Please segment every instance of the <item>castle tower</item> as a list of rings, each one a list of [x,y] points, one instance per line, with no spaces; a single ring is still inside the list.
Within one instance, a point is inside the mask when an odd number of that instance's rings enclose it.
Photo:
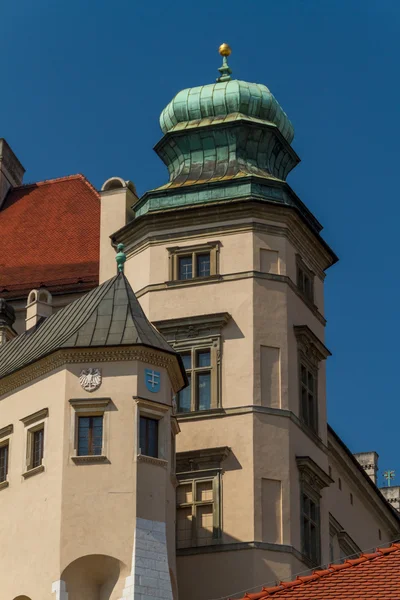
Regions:
[[[39,320],[27,332],[12,339],[0,347],[0,503],[2,540],[9,540],[0,547],[1,597],[52,600],[139,600],[143,597],[170,600],[177,597],[175,548],[175,436],[180,430],[173,413],[172,398],[187,382],[181,359],[146,318],[123,272],[124,254],[120,246],[117,256],[119,273],[63,309]]]
[[[177,396],[177,415],[181,430],[177,445],[177,547],[180,596],[199,599],[221,597],[259,583],[280,580],[329,560],[329,533],[329,515],[330,507],[323,490],[333,482],[328,468],[325,384],[325,360],[330,354],[324,343],[325,324],[323,294],[325,271],[338,259],[321,237],[321,226],[285,180],[300,160],[291,145],[295,131],[286,114],[266,86],[233,79],[227,61],[231,49],[222,45],[223,63],[216,83],[180,91],[161,113],[160,122],[164,136],[154,149],[169,169],[169,183],[146,193],[134,206],[135,219],[112,236],[114,243],[123,242],[127,249],[126,272],[147,315],[182,357],[191,386]]]

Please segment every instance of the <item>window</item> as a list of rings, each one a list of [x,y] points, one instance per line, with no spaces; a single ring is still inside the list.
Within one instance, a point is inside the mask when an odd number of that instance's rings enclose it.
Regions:
[[[311,498],[307,493],[303,492],[302,495],[302,528],[303,554],[314,564],[319,564],[320,554],[320,535],[319,512],[319,503],[317,503],[315,499]]]
[[[186,481],[180,484],[177,489],[177,548],[184,548],[194,546],[203,546],[212,544],[215,537],[214,530],[215,497],[214,488],[214,478]]]
[[[103,415],[97,416],[78,416],[78,444],[77,455],[81,456],[102,455],[103,437]]]
[[[317,416],[317,383],[316,374],[311,371],[305,364],[300,363],[300,370],[301,378],[300,376],[301,396],[301,418],[305,424],[315,431],[318,431]]]
[[[189,382],[188,386],[178,394],[177,405],[178,412],[184,412],[208,410],[212,405],[211,394],[212,367],[211,356],[211,348],[199,348],[201,349],[192,348],[192,351],[181,353],[182,358]]]
[[[314,303],[314,273],[306,266],[298,254],[297,256],[297,286],[300,292],[305,299],[313,303]]]
[[[155,458],[159,457],[158,456],[158,420],[143,416],[140,416],[140,439],[139,443],[140,449],[140,453],[147,456]]]
[[[8,467],[9,445],[8,443],[5,444],[1,446],[0,447],[0,483],[7,482]]]
[[[42,465],[44,448],[44,426],[41,427],[31,432],[30,436],[31,442],[31,463],[30,468],[34,469]]]
[[[211,242],[209,243],[194,246],[169,248],[170,269],[169,278],[172,281],[183,281],[198,278],[202,278],[217,274],[217,254],[219,246],[219,242]]]
[[[69,402],[71,406],[71,415],[73,424],[73,435],[70,436],[70,456],[72,461],[76,464],[81,464],[105,462],[109,460],[107,456],[109,434],[110,398],[86,398],[84,399],[70,399]]]
[[[294,331],[297,341],[298,346],[299,368],[299,414],[301,419],[306,426],[315,433],[318,434],[318,373],[319,363],[330,355],[330,352],[311,330],[308,326],[304,325],[294,326]]]

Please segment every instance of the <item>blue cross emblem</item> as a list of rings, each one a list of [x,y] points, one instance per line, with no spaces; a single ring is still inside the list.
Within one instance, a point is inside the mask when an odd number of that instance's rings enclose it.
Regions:
[[[160,373],[151,369],[145,369],[145,381],[147,389],[151,392],[158,392],[160,389]]]

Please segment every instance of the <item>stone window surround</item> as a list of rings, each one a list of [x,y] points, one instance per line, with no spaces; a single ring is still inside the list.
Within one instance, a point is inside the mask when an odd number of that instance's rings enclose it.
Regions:
[[[299,326],[294,326],[294,332],[297,340],[298,350],[298,374],[299,396],[299,408],[298,412],[299,416],[303,422],[302,413],[301,394],[302,390],[301,373],[301,366],[302,364],[314,375],[315,389],[316,430],[310,428],[318,435],[319,428],[318,425],[319,421],[318,390],[318,375],[319,363],[332,354],[311,330],[307,325],[301,325]],[[307,427],[309,426],[305,423]]]
[[[308,456],[296,456],[296,461],[299,473],[300,487],[300,509],[302,506],[302,498],[303,494],[309,497],[316,505],[318,509],[318,513],[320,513],[321,490],[325,487],[329,486],[333,481],[325,471],[315,463],[315,461]],[[316,566],[304,552],[304,536],[302,524],[303,516],[301,511],[300,515],[301,523],[301,550],[304,557],[304,562],[312,566]],[[320,537],[321,533],[320,524],[320,514],[318,514],[318,532],[319,536],[318,547],[319,559],[321,551],[321,542]]]
[[[13,432],[13,425],[11,424],[0,429],[0,448],[4,446],[8,446],[8,468],[9,466],[10,457],[11,435]],[[7,476],[3,482],[0,482],[0,490],[7,488],[9,486],[8,471]]]
[[[76,399],[70,399],[69,403],[71,407],[71,427],[72,435],[70,438],[70,458],[76,465],[96,463],[109,461],[108,456],[110,417],[110,412],[111,398],[78,398]],[[102,451],[101,455],[96,455],[78,456],[78,422],[79,418],[85,416],[103,416],[103,428]]]
[[[296,284],[302,298],[308,305],[315,306],[315,297],[314,282],[315,274],[305,263],[300,254],[296,254]],[[310,280],[311,288],[311,298],[308,297],[301,288],[299,284],[299,270],[303,272]]]
[[[22,474],[23,478],[26,479],[45,471],[46,442],[47,438],[46,432],[47,426],[47,421],[49,414],[49,408],[44,408],[20,420],[26,429],[26,448],[25,453],[26,459],[25,470]],[[35,432],[42,430],[44,431],[43,450],[43,457],[42,462],[39,466],[35,467],[32,466],[33,460],[33,456],[32,451],[33,447],[33,436]]]
[[[219,544],[222,540],[222,480],[223,468],[222,463],[227,458],[231,451],[229,447],[218,447],[177,453],[176,460],[176,465],[178,485],[200,480],[205,481],[213,480],[213,544]],[[177,552],[187,550],[187,548],[180,548]],[[209,546],[197,546],[205,549]]]
[[[135,454],[137,462],[143,462],[167,468],[168,464],[168,443],[170,443],[170,432],[168,428],[166,416],[171,407],[167,405],[154,401],[145,399],[140,397],[134,397],[136,404],[136,435]],[[141,450],[139,446],[140,442],[140,417],[142,416],[158,420],[158,458],[152,457],[141,454]]]
[[[167,247],[169,259],[169,282],[177,282],[181,283],[186,282],[191,282],[194,280],[202,280],[212,278],[219,274],[219,251],[221,244],[218,240],[206,243],[184,246]],[[210,275],[207,277],[197,277],[195,276],[187,280],[183,280],[179,279],[179,267],[178,258],[192,254],[193,260],[193,264],[195,264],[195,256],[198,254],[203,254],[208,252],[210,255]]]
[[[157,321],[153,324],[166,338],[168,342],[173,348],[179,352],[189,351],[193,349],[201,349],[210,348],[211,352],[211,411],[222,406],[221,379],[222,334],[223,328],[232,317],[228,312],[220,313],[208,314],[161,321]],[[193,412],[178,413],[180,419],[188,415],[193,415]],[[192,395],[194,392],[194,386],[192,386]],[[204,413],[209,411],[198,411]]]
[[[362,551],[360,549],[351,537],[333,516],[332,514],[329,514],[329,529],[330,537],[333,538],[337,537],[340,550],[344,553],[344,556],[348,558],[358,554]],[[342,559],[345,557],[340,557]]]

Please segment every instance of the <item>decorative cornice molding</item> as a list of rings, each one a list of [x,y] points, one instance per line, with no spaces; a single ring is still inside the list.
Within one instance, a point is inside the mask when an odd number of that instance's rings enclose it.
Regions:
[[[304,555],[291,545],[278,544],[266,542],[252,541],[241,541],[243,542],[217,543],[212,545],[186,548],[176,550],[177,556],[204,554],[219,552],[227,552],[247,550],[254,550],[254,549],[273,552],[293,554],[300,562],[305,562]]]
[[[70,399],[69,402],[73,408],[77,411],[83,411],[87,410],[94,411],[99,411],[104,412],[112,400],[109,398],[82,398],[80,399]]]
[[[0,429],[0,439],[1,439],[10,435],[13,433],[13,424],[10,424]]]
[[[138,454],[137,457],[137,461],[150,464],[161,467],[166,469],[168,465],[168,461],[159,458],[151,457],[142,454]]]
[[[10,481],[6,480],[0,483],[0,491],[9,487],[9,482]]]
[[[176,470],[178,474],[186,472],[199,471],[206,469],[221,468],[222,463],[228,456],[231,450],[228,446],[224,446],[222,447],[208,448],[197,450],[181,452],[177,453],[176,458]]]
[[[7,376],[0,380],[0,397],[34,380],[68,364],[130,361],[136,360],[149,363],[167,369],[175,394],[181,389],[184,382],[176,356],[165,353],[161,350],[151,349],[144,346],[117,346],[115,347],[61,349]]]
[[[227,312],[192,316],[191,317],[177,318],[154,322],[154,326],[168,339],[172,336],[186,339],[189,338],[195,338],[219,334],[221,330],[231,319],[231,315]]]
[[[47,417],[49,413],[49,409],[47,407],[36,412],[21,419],[20,420],[24,425],[26,427],[30,425]]]
[[[308,359],[317,367],[318,363],[331,355],[330,351],[325,346],[310,329],[307,325],[303,325],[299,326],[294,326],[294,331],[298,342],[299,348]]]
[[[312,459],[308,456],[296,456],[296,461],[300,476],[301,481],[309,486],[319,494],[324,487],[327,487],[334,482],[330,476]]]

